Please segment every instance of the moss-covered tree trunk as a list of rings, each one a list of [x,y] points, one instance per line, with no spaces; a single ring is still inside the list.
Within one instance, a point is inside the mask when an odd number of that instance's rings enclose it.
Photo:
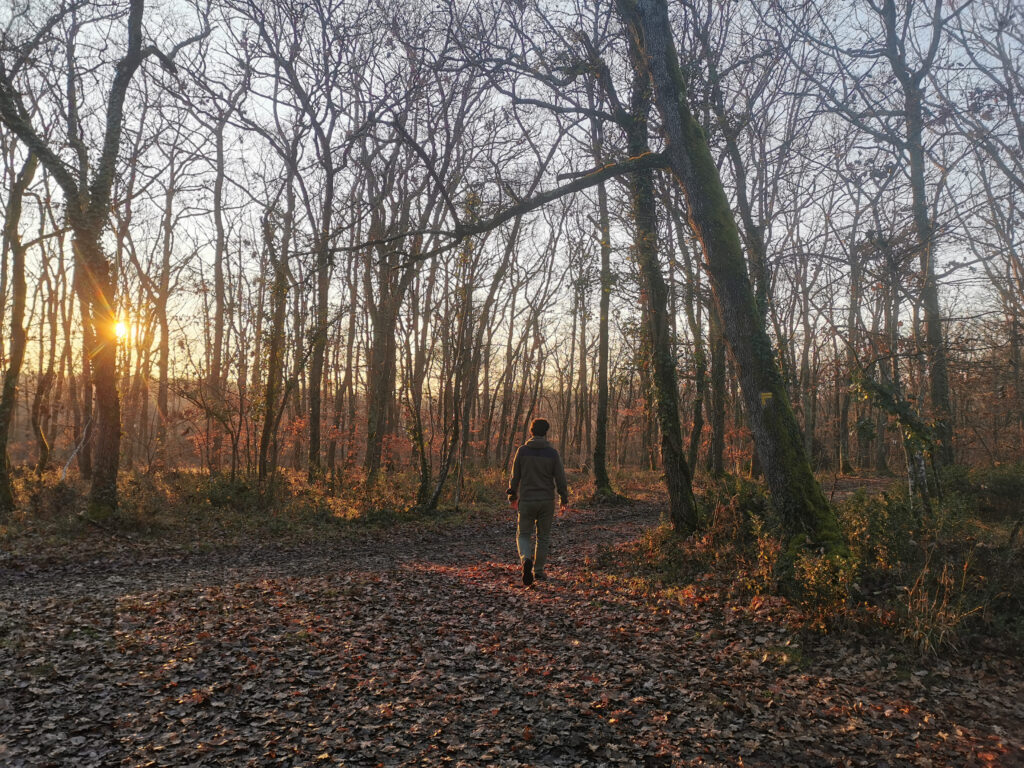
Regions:
[[[635,228],[635,254],[640,272],[642,297],[646,307],[653,383],[658,423],[661,435],[661,460],[670,501],[670,518],[675,532],[686,534],[695,532],[698,522],[696,501],[693,494],[691,472],[685,456],[679,412],[678,386],[675,359],[673,354],[669,310],[669,290],[664,278],[658,252],[657,215],[653,170],[646,169],[628,175]],[[632,120],[628,127],[628,148],[630,156],[635,157],[648,152],[648,115],[650,100],[649,79],[638,71],[632,101]]]
[[[599,498],[614,498],[616,494],[612,488],[607,467],[607,434],[609,403],[609,322],[610,298],[613,280],[610,265],[610,221],[608,207],[607,192],[602,182],[597,188],[601,255],[598,343],[597,397],[594,452],[593,452],[595,495]]]
[[[686,82],[679,63],[665,0],[618,0],[618,9],[636,46],[643,52],[644,63],[652,83],[667,145],[666,152],[672,172],[686,196],[691,225],[702,244],[706,267],[741,386],[750,428],[773,502],[795,544],[804,542],[804,536],[834,552],[846,549],[834,514],[811,470],[797,421],[791,407],[750,281],[737,228],[718,171],[702,129],[688,107]]]
[[[724,464],[726,401],[726,348],[717,307],[713,303],[709,308],[710,383],[710,443],[706,466],[709,474],[717,478],[725,474]]]
[[[687,463],[695,473],[698,462],[700,442],[704,426],[704,413],[708,387],[708,361],[698,316],[700,305],[700,289],[699,274],[686,239],[681,213],[674,209],[672,219],[678,247],[685,273],[683,308],[693,345],[693,352],[695,395],[692,412],[692,422],[687,451]],[[666,205],[670,205],[671,201],[666,201]]]

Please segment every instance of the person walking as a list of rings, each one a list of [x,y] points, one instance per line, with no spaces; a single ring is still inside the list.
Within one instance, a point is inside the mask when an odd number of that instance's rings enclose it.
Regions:
[[[517,546],[522,566],[522,581],[525,586],[531,586],[535,580],[546,579],[544,568],[550,544],[550,535],[553,521],[555,492],[557,490],[562,511],[568,504],[568,490],[563,463],[557,450],[548,441],[549,421],[538,417],[530,425],[531,439],[517,449],[507,493],[511,508],[518,511]]]

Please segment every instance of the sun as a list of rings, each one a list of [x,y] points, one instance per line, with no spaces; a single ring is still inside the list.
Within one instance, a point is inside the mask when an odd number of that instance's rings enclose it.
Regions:
[[[127,337],[128,333],[128,327],[127,323],[123,321],[116,322],[115,331],[116,337],[119,339],[123,339]]]

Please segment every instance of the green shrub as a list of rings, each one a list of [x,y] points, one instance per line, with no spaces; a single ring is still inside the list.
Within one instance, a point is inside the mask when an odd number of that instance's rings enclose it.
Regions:
[[[833,626],[846,615],[854,582],[855,566],[851,559],[832,554],[805,551],[799,554],[793,564],[793,586],[791,595],[807,615],[813,626],[823,630]]]
[[[1020,518],[1024,513],[1024,468],[1020,465],[1000,465],[994,467],[976,470],[973,475],[980,508],[990,515],[1001,517]]]
[[[950,492],[968,494],[977,491],[972,471],[967,465],[955,464],[944,467],[939,473],[939,483],[943,493]]]
[[[706,566],[701,557],[694,557],[694,551],[687,546],[686,539],[675,533],[670,524],[662,524],[646,532],[631,551],[632,559],[630,570],[643,581],[651,585],[666,586],[674,586],[690,583]]]
[[[770,515],[770,505],[764,488],[750,479],[726,475],[708,487],[698,502],[701,529],[711,544],[732,544],[745,551],[756,541],[755,522],[759,532],[774,529],[774,521]]]
[[[225,508],[238,511],[247,509],[251,510],[263,506],[264,496],[259,490],[244,480],[239,478],[232,479],[228,476],[217,475],[207,479],[203,485],[204,496],[209,505],[216,508]]]
[[[28,500],[27,515],[47,519],[58,519],[73,513],[76,514],[84,508],[85,501],[81,493],[65,481],[58,481],[51,486],[41,482],[33,489]]]
[[[762,516],[750,515],[751,530],[756,546],[756,559],[753,567],[749,586],[752,592],[775,592],[778,588],[778,577],[777,568],[782,552],[782,540],[770,532]]]
[[[888,494],[869,495],[861,488],[837,506],[837,517],[854,560],[860,568],[877,569],[884,571],[897,571],[917,543],[914,538],[917,521],[907,499]]]
[[[940,473],[940,485],[944,495],[951,494],[958,494],[965,499],[967,504],[972,510],[977,508],[990,514],[1009,516],[1020,515],[1024,510],[1024,466],[1017,464],[1001,464],[994,466],[973,468],[957,465],[944,468]]]
[[[1024,498],[1024,467],[1017,465],[999,465],[986,470],[980,470],[975,474],[981,490],[991,496],[1003,499],[1019,501]]]

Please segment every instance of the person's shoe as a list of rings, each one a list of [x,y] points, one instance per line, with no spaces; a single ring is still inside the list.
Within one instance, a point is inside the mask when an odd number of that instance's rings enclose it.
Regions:
[[[534,580],[533,565],[533,561],[529,558],[525,558],[523,561],[522,583],[527,587],[533,584]]]

